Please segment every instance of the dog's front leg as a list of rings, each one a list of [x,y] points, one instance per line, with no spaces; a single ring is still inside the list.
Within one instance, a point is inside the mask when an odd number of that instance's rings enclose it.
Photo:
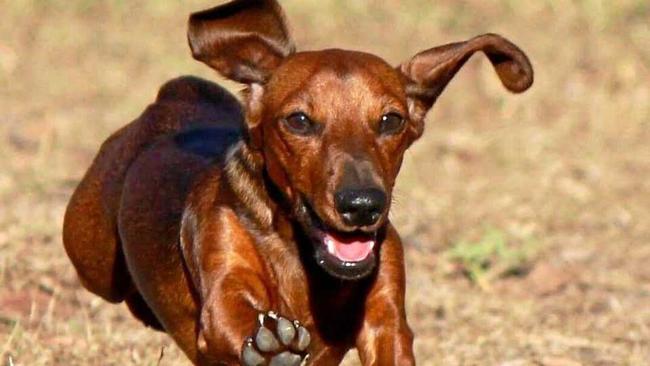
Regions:
[[[213,282],[202,305],[199,322],[198,346],[200,365],[223,364],[234,365],[239,364],[241,354],[246,339],[253,334],[257,326],[258,314],[269,308],[270,304],[261,282],[256,277],[243,269],[233,269]]]
[[[254,240],[231,209],[220,209],[206,215],[209,219],[195,222],[190,210],[184,217],[182,231],[183,254],[190,275],[200,298],[200,314],[197,326],[197,361],[199,365],[297,366],[307,357],[307,351],[311,338],[309,332],[297,322],[270,311],[278,308],[270,293],[272,287],[255,247]]]
[[[362,364],[366,366],[373,365],[414,365],[415,361],[412,348],[413,340],[413,335],[407,322],[404,307],[405,285],[402,243],[393,227],[389,226],[386,237],[382,247],[380,268],[377,280],[370,292],[366,301],[366,311],[363,325],[357,340],[357,347]]]
[[[265,297],[259,280],[241,270],[233,270],[218,281],[202,308],[199,325],[198,345],[200,365],[236,365],[255,366],[259,365],[298,366],[307,355],[306,350],[310,341],[309,332],[299,324],[271,311],[263,310],[270,308],[269,302]]]

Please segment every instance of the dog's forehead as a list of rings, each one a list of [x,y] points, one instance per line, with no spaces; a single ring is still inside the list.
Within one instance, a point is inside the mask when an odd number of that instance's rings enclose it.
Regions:
[[[400,74],[384,60],[374,55],[362,52],[337,49],[301,52],[289,56],[276,71],[267,86],[267,90],[273,100],[280,103],[299,94],[307,94],[324,102],[330,96],[338,98],[356,96],[360,98],[370,98],[377,100],[389,98],[399,102],[405,100],[405,93]]]

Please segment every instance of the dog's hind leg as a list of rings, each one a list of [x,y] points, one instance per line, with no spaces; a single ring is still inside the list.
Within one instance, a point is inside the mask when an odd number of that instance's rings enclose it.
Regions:
[[[73,195],[65,214],[63,233],[63,241],[66,251],[74,266],[82,284],[85,288],[110,302],[117,303],[123,301],[128,294],[134,289],[127,269],[117,231],[116,218],[110,213],[111,209],[105,204],[102,192],[104,188],[99,179],[103,174],[94,163]]]
[[[152,311],[139,292],[135,291],[128,295],[125,301],[131,313],[145,325],[154,329],[165,332],[165,329]]]
[[[129,275],[117,230],[115,220],[106,210],[100,199],[101,195],[96,191],[100,187],[93,183],[93,167],[89,172],[73,195],[65,215],[63,240],[67,253],[75,267],[81,282],[85,288],[107,300],[116,303],[125,301],[132,314],[146,325],[158,330],[163,330],[163,328],[140,294],[135,288]]]

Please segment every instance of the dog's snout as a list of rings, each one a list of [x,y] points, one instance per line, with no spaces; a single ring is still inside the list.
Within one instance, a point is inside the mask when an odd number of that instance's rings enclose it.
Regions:
[[[336,192],[335,199],[336,209],[347,225],[356,226],[367,226],[375,224],[380,218],[385,209],[386,201],[386,195],[382,190],[375,188],[368,188],[366,189],[343,189]]]

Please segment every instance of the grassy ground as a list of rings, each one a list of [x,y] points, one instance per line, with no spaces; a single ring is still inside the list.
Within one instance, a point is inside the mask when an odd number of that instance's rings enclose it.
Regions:
[[[431,112],[424,138],[408,153],[399,184],[393,218],[405,239],[408,264],[408,311],[416,336],[416,354],[421,365],[645,365],[650,364],[650,47],[650,3],[644,0],[464,1],[440,0],[309,1],[289,0],[283,2],[301,48],[344,47],[372,51],[395,63],[424,48],[486,32],[504,33],[528,52],[536,69],[536,84],[521,97],[506,94],[485,60],[477,56],[465,67]],[[105,303],[81,289],[61,246],[60,230],[65,204],[103,138],[136,116],[154,96],[158,86],[169,78],[189,73],[216,78],[208,69],[190,59],[184,38],[187,13],[214,5],[212,1],[164,1],[15,0],[1,1],[0,44],[0,365],[179,365],[187,362],[167,337],[139,326],[123,307]]]

